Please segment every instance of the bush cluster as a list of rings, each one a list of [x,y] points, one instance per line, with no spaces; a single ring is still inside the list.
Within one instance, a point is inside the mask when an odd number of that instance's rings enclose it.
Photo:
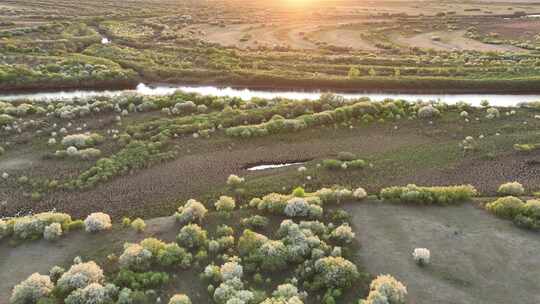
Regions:
[[[381,189],[380,196],[384,201],[410,203],[430,205],[433,204],[440,204],[444,205],[449,204],[453,204],[469,200],[477,194],[476,190],[473,186],[469,185],[438,187],[421,187],[411,184],[404,187],[392,187]]]
[[[492,202],[488,203],[485,207],[488,211],[500,217],[510,219],[518,226],[523,228],[536,230],[540,229],[540,200],[531,200],[524,202],[519,198],[511,196],[505,196],[507,197],[502,197]]]

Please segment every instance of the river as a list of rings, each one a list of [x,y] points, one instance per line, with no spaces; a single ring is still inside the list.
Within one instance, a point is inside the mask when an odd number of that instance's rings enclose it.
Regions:
[[[49,92],[11,94],[0,94],[0,100],[9,101],[20,99],[36,100],[43,99],[58,99],[81,98],[101,95],[114,96],[128,92],[135,92],[147,95],[167,95],[179,90],[207,95],[237,97],[246,100],[256,97],[269,99],[280,97],[296,100],[308,99],[311,100],[318,99],[323,92],[311,91],[261,90],[241,89],[227,87],[203,86],[167,85],[153,85],[139,84],[134,90],[106,90],[100,91],[84,90]],[[381,101],[388,98],[395,99],[401,99],[409,101],[415,101],[419,100],[428,101],[441,101],[452,104],[462,101],[467,102],[475,106],[480,105],[481,101],[488,100],[492,106],[496,106],[509,107],[516,106],[520,103],[534,101],[540,101],[540,95],[486,94],[411,94],[389,93],[368,93],[336,93],[346,98],[351,98],[368,97],[372,100],[377,101]]]

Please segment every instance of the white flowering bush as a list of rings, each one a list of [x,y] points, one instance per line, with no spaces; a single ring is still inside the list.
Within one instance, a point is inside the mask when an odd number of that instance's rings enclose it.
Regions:
[[[254,296],[253,292],[244,289],[244,285],[242,281],[237,278],[236,278],[222,282],[215,290],[214,293],[214,301],[219,304],[249,304],[254,300]]]
[[[118,260],[120,267],[125,268],[131,269],[137,271],[144,271],[148,269],[152,261],[153,256],[151,251],[145,248],[139,244],[132,244],[126,243],[124,246],[124,251],[120,256]]]
[[[318,236],[314,234],[312,230],[304,228],[290,220],[284,220],[281,224],[277,234],[281,239],[287,248],[289,261],[296,262],[301,262],[312,253],[313,250],[323,248],[327,246],[324,242],[322,242]]]
[[[197,248],[201,247],[205,245],[207,241],[207,231],[203,229],[197,224],[189,224],[182,228],[177,236],[177,240],[178,244],[186,248]]]
[[[300,295],[296,286],[289,283],[285,284],[277,285],[277,289],[272,293],[272,296],[276,298],[289,299],[295,297],[299,297]]]
[[[63,138],[61,142],[63,146],[67,147],[72,146],[79,148],[83,148],[85,147],[92,146],[102,141],[103,139],[101,135],[93,133],[94,134],[77,134],[67,135]]]
[[[421,266],[428,265],[430,262],[430,250],[429,250],[425,248],[415,248],[412,254],[413,256],[414,261],[419,265]]]
[[[486,111],[487,115],[486,116],[487,119],[492,119],[500,117],[500,111],[496,108],[491,107],[493,108],[488,108]]]
[[[62,274],[62,276],[58,279],[57,283],[57,287],[61,292],[66,294],[74,290],[84,288],[90,284],[95,283],[102,284],[104,279],[103,271],[94,261],[90,261],[85,263],[80,263],[72,265],[68,271]]]
[[[431,105],[427,105],[427,106],[422,107],[419,109],[417,114],[418,118],[424,119],[428,119],[437,117],[441,114],[439,110]]]
[[[245,179],[236,175],[232,174],[227,178],[227,185],[231,187],[238,187],[242,185],[245,181]]]
[[[268,298],[264,300],[261,304],[304,304],[304,302],[298,297],[294,297],[287,299],[282,298],[278,298],[272,297],[273,298]]]
[[[360,187],[356,189],[355,189],[353,193],[353,196],[357,199],[361,200],[366,198],[368,196],[367,192],[364,188]]]
[[[319,217],[323,215],[323,210],[321,206],[314,204],[310,204],[305,198],[295,197],[287,201],[287,203],[284,209],[285,214],[290,217]]]
[[[177,294],[173,296],[172,296],[169,301],[168,304],[190,304],[192,303],[190,299],[187,295],[181,294]]]
[[[69,146],[66,150],[66,155],[70,157],[75,157],[79,155],[79,152],[77,147],[73,146]],[[61,151],[56,151],[55,155],[59,157],[61,157],[64,153]]]
[[[50,277],[45,275],[41,275],[38,273],[34,273],[25,280],[20,283],[14,287],[11,296],[10,300],[10,304],[35,304],[40,298],[49,296],[54,288],[54,284],[51,281]]]
[[[24,239],[41,238],[44,234],[45,227],[53,223],[57,223],[61,225],[71,223],[71,217],[64,213],[49,212],[45,212],[29,216],[27,216],[13,219],[13,233],[16,238]]]
[[[223,281],[227,281],[231,280],[235,278],[241,280],[243,276],[243,269],[242,265],[239,264],[238,259],[233,257],[231,260],[225,263],[220,267],[220,271],[221,277]]]
[[[510,182],[508,183],[502,184],[498,189],[498,193],[502,195],[506,195],[519,196],[524,194],[525,192],[523,185],[518,182]]]
[[[406,287],[402,283],[398,281],[393,277],[389,275],[380,275],[371,282],[369,295],[366,299],[359,302],[361,304],[406,304],[407,291]]]
[[[227,196],[220,196],[219,200],[215,203],[215,207],[217,211],[222,212],[230,212],[234,210],[236,205],[234,198]]]
[[[81,159],[86,160],[96,159],[100,157],[102,153],[101,150],[94,148],[88,148],[79,150],[76,155],[80,157]]]
[[[349,288],[355,282],[359,275],[356,265],[350,261],[341,257],[324,257],[317,260],[314,265],[315,276],[314,279],[314,286],[321,288]]]
[[[88,232],[97,232],[106,230],[110,230],[112,227],[111,219],[109,215],[101,212],[97,212],[89,215],[87,217],[84,221],[85,226],[85,230]]]
[[[345,201],[350,200],[354,198],[353,193],[351,190],[343,188],[338,188],[334,189],[328,188],[321,188],[320,190],[316,191],[315,195],[319,197],[323,204],[335,204],[335,203],[339,204]]]
[[[208,211],[205,206],[201,203],[193,199],[189,199],[184,206],[179,207],[177,212],[175,213],[175,217],[178,222],[182,225],[195,222],[201,222],[204,218]]]
[[[43,232],[44,239],[49,240],[47,241],[52,241],[56,240],[62,236],[62,226],[58,223],[52,223],[44,228],[44,234]]]
[[[348,244],[352,242],[355,236],[355,233],[353,232],[351,227],[347,224],[342,224],[334,229],[331,234],[331,238],[336,241],[342,244]]]
[[[55,265],[50,269],[49,274],[50,279],[55,283],[56,283],[61,276],[65,273],[65,269],[59,266]]]
[[[276,240],[272,240],[264,243],[259,249],[257,253],[260,257],[261,263],[261,269],[269,271],[278,271],[283,269],[287,267],[288,257],[288,251],[286,245],[281,241]]]
[[[87,286],[83,288],[74,291],[65,299],[64,304],[106,304],[113,303],[114,298],[116,298],[118,291],[118,287],[111,284],[104,286],[98,283],[92,283]]]

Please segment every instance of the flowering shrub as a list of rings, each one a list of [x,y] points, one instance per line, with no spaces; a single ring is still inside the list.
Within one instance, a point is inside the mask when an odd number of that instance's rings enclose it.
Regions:
[[[183,227],[180,232],[177,236],[177,241],[181,246],[192,249],[196,249],[204,246],[207,241],[207,232],[200,227],[199,225],[195,224],[190,224]]]
[[[424,204],[452,204],[468,200],[477,194],[476,189],[470,185],[439,187],[421,187],[411,184],[404,187],[392,187],[381,189],[380,196],[384,201]]]
[[[52,282],[53,281],[55,284],[64,272],[65,274],[65,269],[61,267],[57,266],[53,266],[50,270],[49,272],[49,276]]]
[[[354,189],[353,195],[355,198],[361,200],[366,198],[367,197],[367,193],[365,189],[360,187],[355,190]]]
[[[140,218],[137,218],[131,222],[131,226],[134,230],[138,232],[142,232],[145,230],[146,226],[146,224],[144,220]]]
[[[28,278],[17,285],[13,289],[12,294],[10,300],[10,304],[35,304],[41,298],[46,297],[53,291],[54,285],[51,281],[49,276],[41,275],[38,273],[34,273],[28,277]]]
[[[61,237],[62,233],[62,228],[60,224],[58,223],[53,223],[45,227],[43,236],[45,237],[43,238],[49,241],[53,241],[56,240]]]
[[[189,297],[183,294],[176,294],[169,300],[168,304],[190,304],[192,303]]]
[[[331,238],[336,241],[342,244],[348,244],[352,242],[355,236],[355,234],[352,230],[350,226],[347,224],[342,224],[334,229],[331,234]]]
[[[13,226],[13,232],[14,236],[23,239],[39,238],[43,236],[45,228],[49,225],[55,223],[62,225],[69,225],[71,222],[71,218],[69,215],[62,213],[49,212],[45,212],[26,217],[14,218],[11,222]]]
[[[261,268],[268,271],[276,271],[284,269],[287,267],[288,257],[288,251],[286,245],[281,241],[267,241],[259,248],[256,254],[259,255]]]
[[[290,217],[318,217],[322,216],[323,210],[319,205],[313,204],[309,204],[307,200],[303,198],[296,197],[291,199],[287,201],[287,204],[284,209],[285,214]]]
[[[105,286],[97,283],[92,283],[85,287],[74,291],[65,299],[64,303],[67,304],[107,304],[112,303],[114,298],[116,298],[118,292],[118,288],[110,283]]]
[[[356,265],[349,261],[341,257],[325,257],[317,260],[314,265],[315,276],[314,277],[314,287],[323,288],[349,288],[355,282],[359,275]]]
[[[313,250],[320,249],[328,249],[326,244],[320,240],[320,238],[310,229],[309,229],[305,223],[301,226],[289,220],[284,220],[280,225],[277,234],[287,247],[289,261],[296,262],[301,262],[312,253]]]
[[[190,266],[193,259],[192,255],[183,248],[174,243],[170,243],[165,245],[162,249],[160,249],[157,255],[157,259],[160,265],[165,266],[175,266],[173,265],[179,266],[183,268],[187,268]]]
[[[85,263],[80,263],[72,265],[68,271],[62,274],[62,276],[58,279],[57,283],[57,287],[62,293],[67,294],[73,290],[83,288],[93,283],[101,284],[103,282],[104,278],[103,270],[93,261],[90,261]]]
[[[498,199],[493,202],[487,204],[486,209],[496,215],[501,217],[512,218],[519,214],[519,213],[524,206],[524,202],[518,198],[511,196],[507,196]]]
[[[72,146],[79,148],[82,148],[95,145],[103,141],[103,137],[101,135],[93,133],[94,134],[77,134],[67,135],[63,138],[61,142],[63,146],[67,147]]]
[[[236,175],[232,174],[227,178],[227,185],[231,187],[238,187],[242,185],[245,181],[245,179]]]
[[[430,263],[430,252],[428,249],[424,248],[415,248],[412,254],[413,256],[413,258],[418,265],[422,266],[426,265]]]
[[[87,216],[87,217],[84,222],[85,226],[85,230],[88,232],[97,232],[106,230],[110,230],[112,227],[111,220],[109,215],[101,212],[96,212],[98,213],[93,213]]]
[[[380,275],[370,283],[370,291],[368,296],[366,300],[361,300],[359,304],[406,304],[407,289],[402,283],[398,281],[393,277],[389,275]]]
[[[241,280],[243,275],[243,266],[238,263],[238,259],[236,258],[232,258],[231,260],[223,264],[220,268],[220,272],[222,280],[225,281],[231,280],[236,278]]]
[[[419,109],[417,114],[418,118],[424,119],[428,119],[437,117],[441,114],[439,110],[431,105],[427,105],[427,106],[422,107]]]
[[[175,217],[178,222],[183,225],[188,223],[197,222],[195,221],[201,222],[205,216],[207,212],[207,210],[201,202],[191,199],[183,206],[178,208],[178,210],[175,214]]]
[[[524,187],[518,182],[511,182],[500,185],[500,186],[498,190],[498,193],[502,195],[508,195],[517,196],[522,195],[526,192],[525,191]]]
[[[261,234],[252,231],[248,229],[245,229],[241,237],[239,238],[237,248],[238,246],[238,251],[241,256],[247,256],[253,253],[265,243],[269,240],[267,237]]]
[[[148,269],[152,261],[152,254],[150,251],[139,244],[130,244],[126,243],[124,246],[124,251],[119,258],[119,263],[120,267],[126,268],[138,271],[143,271]]]
[[[217,211],[222,212],[229,212],[233,211],[236,205],[235,201],[232,197],[226,196],[220,196],[219,200],[215,203],[215,207]]]
[[[498,109],[491,107],[493,108],[488,108],[486,111],[487,115],[486,116],[487,119],[491,119],[500,117],[500,113]]]
[[[339,204],[342,202],[347,201],[353,199],[353,193],[351,190],[343,188],[322,188],[314,193],[319,197],[323,204],[335,204],[333,203]]]
[[[261,229],[265,227],[269,224],[269,220],[265,216],[255,215],[250,217],[242,219],[241,223],[242,225],[252,229]],[[0,229],[0,239],[1,237],[1,228]],[[0,227],[1,227],[1,223],[0,222]]]

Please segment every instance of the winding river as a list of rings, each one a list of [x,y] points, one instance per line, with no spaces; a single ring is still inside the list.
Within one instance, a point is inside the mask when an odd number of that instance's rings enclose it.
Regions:
[[[82,90],[52,92],[9,94],[0,94],[0,100],[9,101],[20,99],[36,100],[43,99],[58,99],[81,98],[101,95],[114,96],[128,92],[135,92],[147,95],[165,95],[170,94],[178,90],[206,95],[237,97],[247,100],[256,97],[269,99],[280,97],[296,100],[308,99],[311,100],[318,99],[323,92],[311,91],[280,91],[241,89],[227,87],[223,88],[214,86],[154,85],[150,86],[142,83],[132,90],[116,90],[90,91]],[[524,102],[540,101],[540,95],[524,95],[480,94],[410,94],[388,93],[337,93],[346,98],[351,98],[368,97],[372,100],[377,101],[381,101],[388,98],[412,101],[422,100],[425,101],[441,101],[451,104],[462,101],[467,102],[475,106],[479,106],[482,100],[488,100],[492,106],[512,107]]]

